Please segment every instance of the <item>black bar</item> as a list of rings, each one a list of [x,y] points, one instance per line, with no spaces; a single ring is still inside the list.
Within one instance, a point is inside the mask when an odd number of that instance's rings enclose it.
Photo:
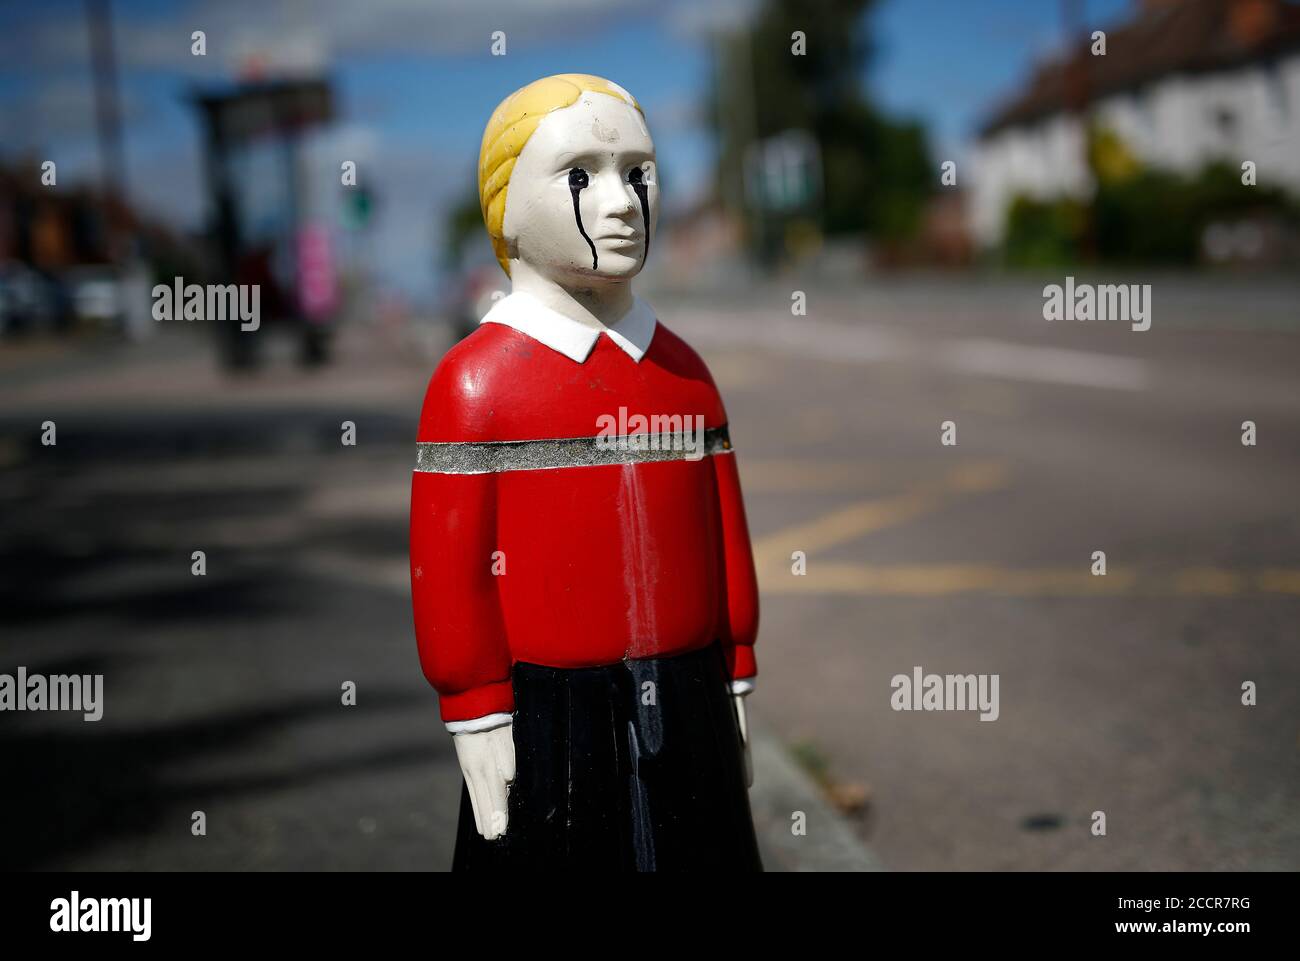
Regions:
[[[553,937],[573,946],[605,923],[624,930],[628,946],[656,941],[665,949],[704,920],[739,951],[753,951],[751,935],[778,927],[813,946],[826,945],[829,934],[851,938],[844,948],[866,954],[900,942],[916,946],[915,957],[932,956],[933,948],[951,944],[980,953],[1000,946],[1069,948],[1097,944],[1173,950],[1209,946],[1217,952],[1294,941],[1293,877],[1283,874],[888,874],[824,877],[709,878],[506,877],[498,880],[439,874],[7,874],[0,906],[0,926],[6,946],[143,947],[219,949],[291,941],[297,953],[315,947],[334,952],[346,945],[420,945],[433,955],[478,939],[505,954],[545,952]],[[150,898],[149,941],[135,942],[131,933],[51,932],[52,903],[75,892],[82,901],[106,898]],[[545,922],[541,927],[518,927],[534,914]],[[1214,926],[1208,934],[1176,926]],[[519,940],[522,929],[547,936]],[[1222,930],[1224,924],[1246,925],[1248,930]],[[1151,924],[1151,930],[1118,927]]]

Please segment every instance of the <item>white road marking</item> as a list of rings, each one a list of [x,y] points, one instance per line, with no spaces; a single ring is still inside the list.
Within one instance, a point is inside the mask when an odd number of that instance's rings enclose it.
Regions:
[[[1142,359],[1063,348],[1024,345],[988,338],[946,339],[931,343],[896,329],[865,322],[849,325],[804,318],[681,310],[672,312],[672,318],[688,338],[704,343],[735,344],[755,343],[780,353],[801,355],[813,359],[860,363],[906,361],[970,375],[1115,390],[1146,390],[1150,384],[1149,366]]]
[[[1121,390],[1144,390],[1150,385],[1146,363],[1140,359],[1061,348],[1034,347],[990,339],[968,339],[942,343],[937,354],[937,362],[942,366],[964,372],[1017,379]]]

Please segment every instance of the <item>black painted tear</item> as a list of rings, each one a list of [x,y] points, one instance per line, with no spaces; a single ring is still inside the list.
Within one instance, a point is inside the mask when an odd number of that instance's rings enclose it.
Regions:
[[[592,269],[596,271],[598,261],[595,245],[585,230],[582,219],[580,208],[580,192],[590,184],[587,172],[579,168],[574,168],[569,174],[569,183],[574,209],[575,219],[579,232],[587,243],[592,253]]]
[[[648,185],[644,182],[642,169],[638,167],[629,172],[629,181],[638,197],[642,211],[645,239],[643,254],[643,266],[648,256],[650,241],[649,210],[648,203]]]

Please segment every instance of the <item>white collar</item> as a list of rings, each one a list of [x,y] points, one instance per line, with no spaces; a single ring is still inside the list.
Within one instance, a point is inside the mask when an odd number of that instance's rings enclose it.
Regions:
[[[479,323],[499,323],[517,330],[579,363],[585,363],[602,331],[585,325],[550,308],[533,295],[519,290],[497,301]],[[603,330],[617,346],[638,364],[648,350],[657,328],[657,320],[651,308],[638,298],[633,297],[633,306],[616,324]]]

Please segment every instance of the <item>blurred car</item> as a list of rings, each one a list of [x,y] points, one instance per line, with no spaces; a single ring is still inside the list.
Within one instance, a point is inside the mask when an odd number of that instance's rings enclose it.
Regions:
[[[51,329],[60,323],[66,312],[58,285],[38,271],[19,261],[0,262],[0,333],[7,335],[30,333],[43,329]]]
[[[121,282],[113,268],[106,266],[78,266],[65,271],[62,278],[71,301],[72,309],[77,320],[115,331],[122,329],[123,311]]]

